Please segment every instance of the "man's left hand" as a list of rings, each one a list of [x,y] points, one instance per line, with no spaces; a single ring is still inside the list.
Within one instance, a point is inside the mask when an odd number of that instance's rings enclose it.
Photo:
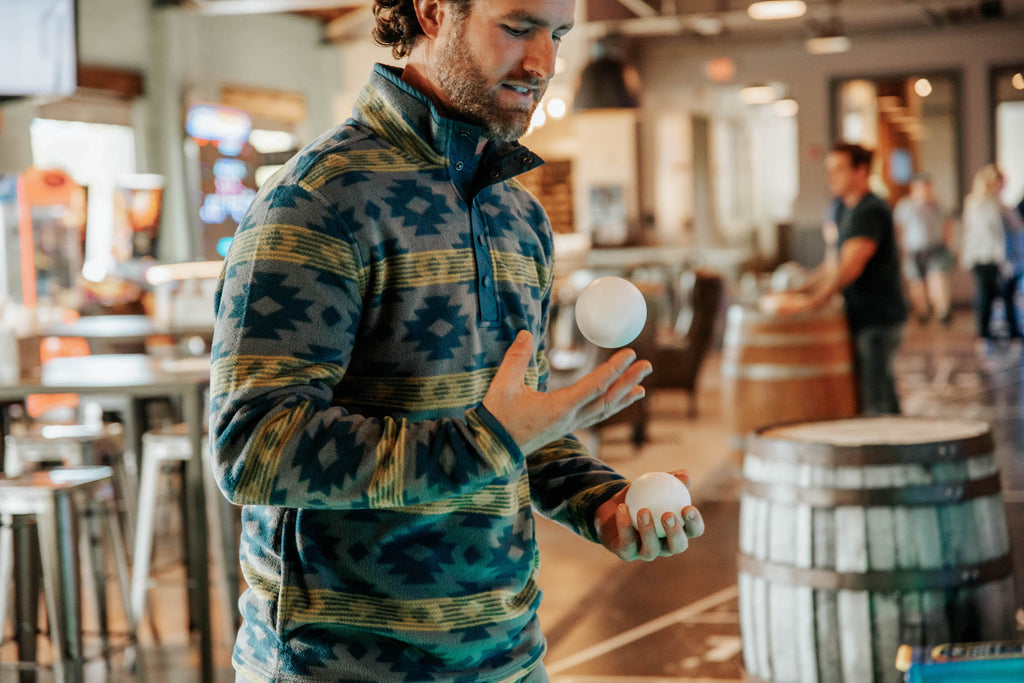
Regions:
[[[689,539],[701,536],[704,532],[704,522],[697,508],[689,504],[677,513],[668,511],[661,517],[666,533],[665,538],[659,538],[656,534],[654,521],[649,510],[642,509],[639,514],[639,528],[634,528],[629,511],[624,503],[628,487],[618,492],[597,508],[595,519],[599,543],[625,561],[639,560],[650,561],[660,557],[667,557],[679,554],[687,550]],[[688,480],[684,470],[671,473],[686,484]]]
[[[763,294],[758,301],[758,306],[761,312],[772,316],[785,317],[810,310],[816,307],[816,301],[806,293],[797,291],[783,291]]]

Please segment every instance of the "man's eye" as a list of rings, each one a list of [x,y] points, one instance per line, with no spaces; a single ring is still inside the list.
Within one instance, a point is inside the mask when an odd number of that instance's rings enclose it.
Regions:
[[[524,36],[528,33],[528,29],[522,29],[516,28],[509,26],[504,26],[504,30],[511,35],[515,37],[520,37]]]

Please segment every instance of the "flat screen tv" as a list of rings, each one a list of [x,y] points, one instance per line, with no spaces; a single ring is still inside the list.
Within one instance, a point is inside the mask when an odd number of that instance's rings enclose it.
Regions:
[[[72,95],[76,87],[77,53],[76,26],[76,0],[0,0],[0,101],[23,97]]]

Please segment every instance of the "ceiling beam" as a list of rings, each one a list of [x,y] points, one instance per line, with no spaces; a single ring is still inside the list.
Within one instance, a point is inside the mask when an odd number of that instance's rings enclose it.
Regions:
[[[658,15],[657,11],[645,2],[642,0],[618,0],[619,3],[639,17],[653,17]]]
[[[374,15],[368,9],[364,11],[352,11],[347,14],[331,20],[324,25],[324,35],[327,40],[333,42],[344,42],[356,38],[366,38],[369,34],[369,30],[374,21]],[[366,1],[361,4],[369,8],[370,2]]]
[[[341,9],[367,6],[366,0],[190,0],[183,7],[201,14],[214,15],[233,15],[295,12],[310,10]]]

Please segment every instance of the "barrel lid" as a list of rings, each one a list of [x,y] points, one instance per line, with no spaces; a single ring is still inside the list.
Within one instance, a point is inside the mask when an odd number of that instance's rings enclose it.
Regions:
[[[989,425],[983,421],[899,416],[870,416],[831,420],[807,421],[767,426],[756,430],[747,441],[747,452],[771,461],[827,465],[860,465],[914,463],[933,463],[992,453],[994,445]]]

